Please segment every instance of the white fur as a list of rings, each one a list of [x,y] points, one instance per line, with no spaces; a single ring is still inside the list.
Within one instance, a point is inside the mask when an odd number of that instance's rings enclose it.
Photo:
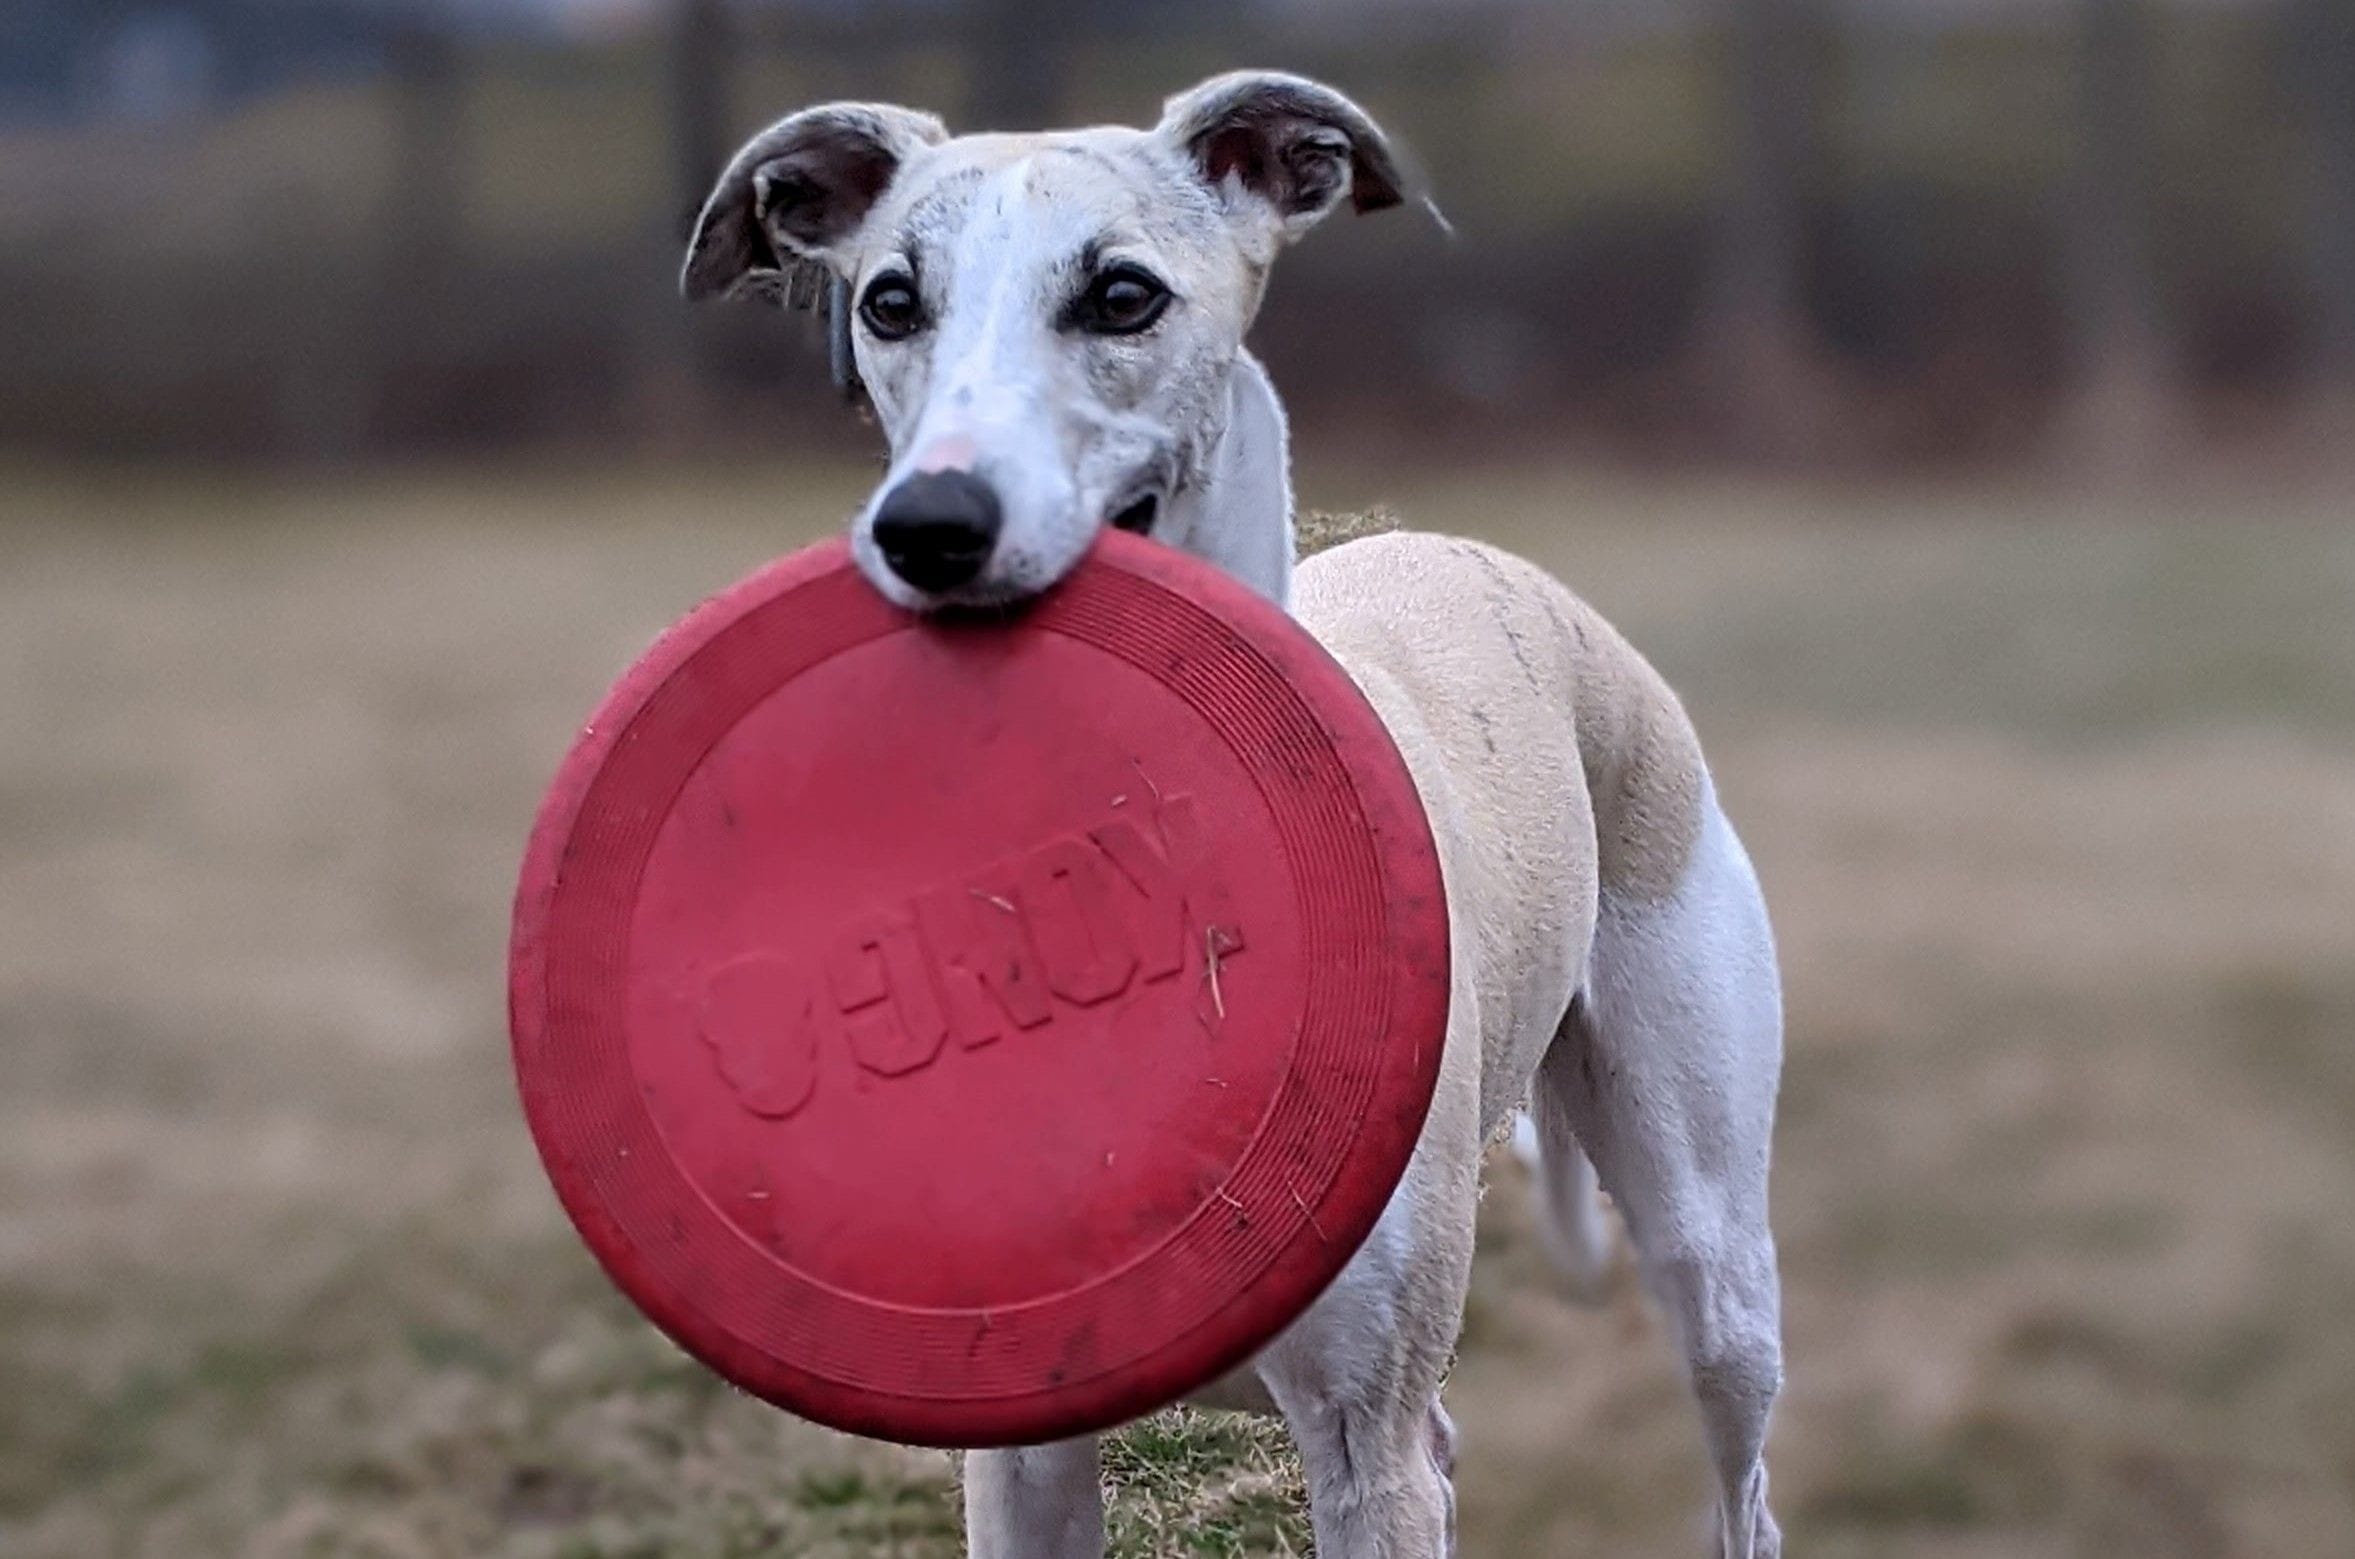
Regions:
[[[1453,1552],[1455,1434],[1438,1395],[1462,1318],[1484,1146],[1509,1120],[1535,1178],[1547,1249],[1576,1288],[1592,1291],[1611,1259],[1598,1190],[1610,1190],[1685,1356],[1718,1479],[1722,1555],[1773,1559],[1781,1544],[1765,1502],[1764,1436],[1780,1377],[1778,1291],[1765,1188],[1780,1055],[1780,996],[1763,899],[1672,692],[1608,624],[1535,567],[1478,544],[1413,534],[1369,538],[1294,566],[1286,428],[1268,379],[1241,345],[1275,252],[1348,196],[1365,210],[1400,198],[1381,133],[1346,98],[1294,77],[1235,75],[1174,98],[1157,128],[951,139],[930,117],[873,105],[833,105],[787,119],[748,147],[714,193],[688,262],[690,292],[728,291],[801,262],[825,265],[860,288],[882,273],[920,275],[934,319],[906,341],[857,340],[859,363],[894,451],[891,477],[951,462],[985,475],[1007,510],[997,556],[961,601],[1013,600],[1043,590],[1074,565],[1123,497],[1149,487],[1164,499],[1152,532],[1287,605],[1347,667],[1383,718],[1413,773],[1441,853],[1455,952],[1440,1085],[1410,1166],[1373,1233],[1329,1290],[1248,1367],[1196,1395],[1206,1405],[1282,1412],[1302,1448],[1318,1550],[1330,1559],[1427,1559]],[[975,1559],[1095,1559],[1104,1544],[1097,1450],[1093,1439],[967,1456],[966,1515]],[[1086,253],[1150,266],[1178,299],[1152,331],[1108,340],[1058,323]],[[863,570],[895,602],[931,607],[880,563],[862,513],[852,537]]]
[[[972,1453],[967,1456],[964,1479],[970,1559],[1101,1559],[1106,1539],[1097,1440],[1093,1436],[1041,1446]]]
[[[1585,1142],[1627,1220],[1647,1285],[1670,1319],[1691,1376],[1720,1487],[1723,1553],[1736,1558],[1779,1553],[1779,1535],[1767,1507],[1764,1447],[1768,1416],[1782,1381],[1779,1284],[1767,1202],[1772,1117],[1782,1052],[1780,987],[1763,898],[1750,861],[1712,795],[1689,872],[1665,904],[1621,904],[1604,895],[1580,1011],[1547,1056],[1536,1083],[1540,1130]]]
[[[1482,546],[1425,535],[1364,539],[1307,561],[1296,579],[1294,609],[1357,677],[1409,761],[1441,849],[1457,960],[1442,1076],[1424,1135],[1383,1227],[1405,1237],[1375,1242],[1259,1364],[1309,1459],[1312,1508],[1319,1504],[1319,1435],[1346,1447],[1347,1486],[1313,1508],[1322,1552],[1347,1555],[1440,1555],[1450,1504],[1417,1428],[1431,1422],[1468,1281],[1481,1149],[1521,1100],[1534,1094],[1541,1202],[1558,1223],[1556,1245],[1574,1261],[1599,1256],[1598,1211],[1579,1165],[1581,1143],[1627,1218],[1646,1281],[1669,1314],[1696,1389],[1718,1474],[1725,1554],[1754,1559],[1780,1551],[1764,1502],[1763,1433],[1780,1377],[1778,1303],[1764,1182],[1780,1056],[1779,990],[1760,890],[1703,770],[1692,772],[1691,823],[1671,881],[1656,881],[1681,811],[1644,805],[1675,788],[1670,773],[1642,760],[1660,730],[1690,738],[1671,696],[1626,645],[1539,570]]]

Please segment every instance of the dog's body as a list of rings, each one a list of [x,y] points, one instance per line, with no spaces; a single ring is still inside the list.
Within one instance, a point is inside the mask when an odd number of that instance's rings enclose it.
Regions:
[[[1609,1187],[1685,1354],[1718,1476],[1723,1554],[1772,1559],[1781,1544],[1766,1505],[1763,1442],[1780,1375],[1778,1290],[1765,1187],[1781,1046],[1779,990],[1763,899],[1674,694],[1617,632],[1542,570],[1478,543],[1411,533],[1365,538],[1293,566],[1286,430],[1272,388],[1240,343],[1274,251],[1347,195],[1363,210],[1397,201],[1398,177],[1377,129],[1339,95],[1291,77],[1236,76],[1175,99],[1158,129],[948,140],[936,120],[870,105],[808,110],[752,142],[715,192],[688,262],[689,292],[766,289],[803,263],[824,264],[862,292],[859,364],[894,444],[894,471],[853,530],[858,558],[880,590],[909,606],[1006,601],[1042,590],[1076,562],[1101,524],[1122,523],[1207,558],[1290,608],[1350,672],[1384,720],[1413,773],[1441,853],[1455,953],[1448,1034],[1437,1092],[1411,1165],[1377,1228],[1330,1290],[1246,1369],[1202,1392],[1206,1404],[1281,1411],[1303,1451],[1319,1552],[1336,1559],[1421,1558],[1451,1552],[1453,1432],[1438,1395],[1463,1313],[1484,1146],[1527,1099],[1547,1245],[1572,1279],[1591,1285],[1608,1257],[1596,1185]],[[1105,1539],[1093,1439],[967,1457],[967,1510],[974,1559],[1098,1559]]]

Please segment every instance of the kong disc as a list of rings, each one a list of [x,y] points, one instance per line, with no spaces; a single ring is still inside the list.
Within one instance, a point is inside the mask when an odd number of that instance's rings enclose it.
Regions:
[[[1449,991],[1447,919],[1436,852],[1412,780],[1385,730],[1348,675],[1290,618],[1210,567],[1154,543],[1111,532],[1072,576],[1018,616],[988,623],[918,618],[886,604],[833,542],[786,557],[694,610],[625,674],[577,740],[543,804],[520,876],[509,969],[513,1055],[528,1122],[561,1202],[614,1283],[681,1346],[742,1388],[807,1418],[880,1439],[964,1447],[1039,1442],[1107,1426],[1164,1405],[1249,1358],[1320,1294],[1368,1234],[1404,1172],[1436,1083]]]

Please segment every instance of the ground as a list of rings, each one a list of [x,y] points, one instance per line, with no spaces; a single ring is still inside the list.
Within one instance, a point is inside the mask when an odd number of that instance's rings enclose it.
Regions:
[[[511,1098],[500,1010],[506,898],[525,821],[570,731],[614,672],[695,598],[843,513],[856,472],[585,473],[579,468],[366,480],[0,477],[0,1552],[65,1556],[955,1554],[953,1462],[834,1438],[730,1393],[654,1336],[603,1284],[548,1195]],[[1307,483],[1321,505],[1390,501],[1415,523],[1484,533],[1536,555],[1590,594],[1685,688],[1772,899],[1788,969],[1791,1038],[1774,1196],[1788,1285],[1790,1384],[1771,1445],[1776,1495],[1796,1552],[1819,1556],[2299,1556],[2355,1552],[2355,688],[2355,526],[2325,501],[2186,491],[2126,502],[2013,492],[1828,494],[1539,474],[1405,482],[1337,474]],[[1702,1554],[1699,1435],[1656,1321],[1624,1273],[1602,1309],[1575,1310],[1551,1292],[1510,1166],[1499,1166],[1453,1404],[1467,1555]],[[1108,1461],[1121,1554],[1266,1555],[1306,1551],[1282,1437],[1237,1420],[1182,1417],[1131,1431]]]

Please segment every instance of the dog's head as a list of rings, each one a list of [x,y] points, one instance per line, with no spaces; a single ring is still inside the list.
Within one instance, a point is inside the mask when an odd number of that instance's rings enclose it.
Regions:
[[[1039,593],[1076,565],[1104,524],[1148,533],[1200,470],[1223,425],[1230,376],[1277,252],[1346,200],[1362,212],[1399,203],[1402,177],[1382,132],[1343,95],[1299,77],[1250,71],[1218,77],[1170,100],[1156,127],[951,137],[937,117],[890,105],[832,104],[800,111],[753,138],[722,175],[691,240],[682,283],[689,298],[802,292],[814,277],[847,283],[856,366],[892,446],[889,474],[853,525],[854,555],[875,587],[904,607],[1007,603]]]

